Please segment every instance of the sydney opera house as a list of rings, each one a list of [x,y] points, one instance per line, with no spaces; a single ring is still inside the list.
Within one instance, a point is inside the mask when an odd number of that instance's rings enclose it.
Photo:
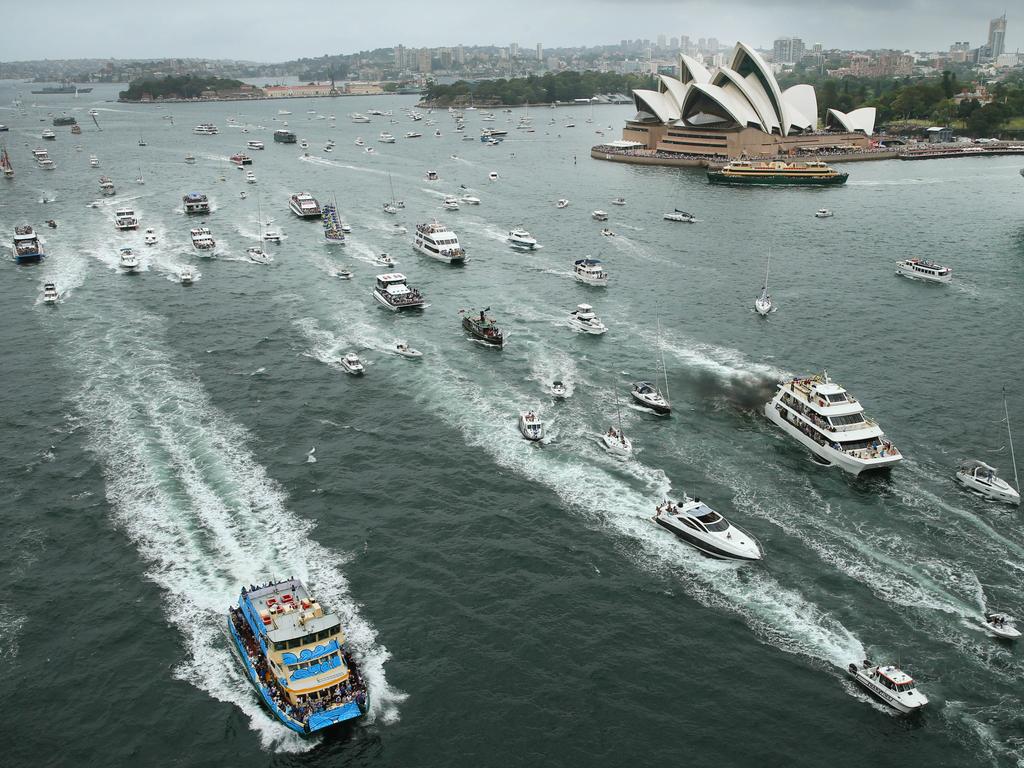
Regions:
[[[702,156],[774,156],[841,147],[866,148],[874,128],[875,108],[864,108],[845,113],[829,109],[823,130],[819,130],[817,99],[812,85],[799,84],[781,91],[770,67],[753,48],[738,42],[729,64],[709,71],[701,63],[686,55],[680,57],[679,78],[658,75],[658,90],[636,90],[633,94],[637,114],[627,122],[618,146]]]

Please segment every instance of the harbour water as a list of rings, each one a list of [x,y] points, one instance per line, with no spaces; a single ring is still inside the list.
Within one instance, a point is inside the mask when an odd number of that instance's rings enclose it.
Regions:
[[[977,626],[986,608],[1024,615],[1024,539],[1018,511],[965,495],[952,480],[959,459],[979,457],[1011,475],[999,390],[1006,384],[1013,423],[1024,424],[1020,353],[1024,185],[1012,158],[856,163],[842,189],[710,188],[702,171],[635,167],[590,160],[589,146],[617,134],[629,107],[582,109],[530,109],[535,133],[469,111],[466,130],[509,128],[500,147],[460,140],[447,113],[415,125],[400,111],[410,97],[288,101],[284,118],[275,102],[147,106],[110,103],[119,86],[99,86],[87,97],[24,97],[27,115],[0,107],[17,178],[0,182],[0,233],[28,221],[45,237],[49,258],[34,268],[1,263],[0,448],[5,464],[0,641],[7,765],[336,765],[363,766],[646,765],[1017,766],[1024,760],[1024,657]],[[371,717],[335,734],[302,741],[263,711],[232,655],[224,614],[242,584],[298,575],[342,617],[371,689]],[[825,369],[856,396],[907,457],[889,476],[855,478],[816,465],[758,413],[779,378]],[[707,560],[649,521],[656,502],[685,493],[702,497],[762,541],[765,561],[744,566]],[[844,669],[862,658],[902,663],[933,702],[919,720],[900,719],[852,687]],[[389,252],[431,305],[419,315],[386,312],[371,297],[374,254]],[[471,260],[462,269],[427,260],[391,229],[436,218],[455,229]],[[346,246],[326,246],[319,223],[295,220],[286,202],[298,190],[336,202],[353,231]],[[675,411],[667,420],[626,406],[630,381],[654,377],[663,352]],[[221,249],[215,260],[195,257],[180,196],[206,191],[215,211],[205,219]],[[466,340],[458,310],[486,307],[510,335],[502,352]],[[45,144],[58,169],[39,171],[29,155],[49,117],[68,109],[84,128]],[[949,287],[896,278],[893,262],[917,254],[954,267]],[[595,438],[615,420],[617,389],[636,461],[613,461]],[[247,262],[244,249],[258,241],[257,205],[285,237],[269,267]],[[155,247],[113,229],[113,210],[127,204],[160,236]],[[579,302],[589,302],[610,331],[598,338],[571,333],[564,320]],[[589,254],[605,260],[612,284],[592,289],[572,280],[572,262]],[[520,438],[515,415],[528,407],[544,414],[551,442],[539,448]],[[752,312],[770,247],[776,312],[765,321]],[[253,155],[254,186],[227,159],[254,138],[267,144]],[[141,275],[118,274],[117,249],[127,243],[144,257]],[[516,253],[503,238],[523,224],[544,247]],[[440,202],[463,185],[483,202],[447,213]],[[347,113],[392,109],[398,123],[351,124]],[[368,368],[361,380],[344,374],[335,361],[355,350]],[[285,121],[311,147],[273,144],[270,134]],[[397,218],[382,213],[390,178],[406,207]],[[92,209],[101,173],[114,179],[118,194]],[[566,382],[572,396],[558,404],[544,393],[552,378]],[[389,352],[399,338],[425,353],[415,362]],[[697,225],[662,221],[674,207],[695,213]],[[174,282],[186,262],[200,273],[191,289]],[[39,301],[47,280],[63,293],[56,308]],[[0,82],[0,105],[10,105],[23,84]],[[191,134],[200,121],[220,126],[216,137]],[[343,264],[356,274],[350,282],[331,276]],[[397,144],[377,144],[379,131],[395,133]],[[606,225],[589,218],[598,207],[611,214]]]

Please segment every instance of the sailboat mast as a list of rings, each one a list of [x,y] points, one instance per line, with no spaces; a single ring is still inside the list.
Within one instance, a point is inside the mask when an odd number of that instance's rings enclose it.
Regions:
[[[1003,392],[1004,408],[1004,413],[1007,427],[1009,444],[1014,475],[1015,485],[1018,490],[1020,489],[1020,485],[1015,458],[1010,421],[1008,410],[1006,395],[1004,386]]]
[[[769,250],[768,257],[766,265],[766,273],[764,285],[765,292],[767,292],[768,286],[768,281],[770,266],[771,247]]]
[[[663,372],[665,388],[665,399],[667,403],[671,403],[671,399],[669,394],[669,390],[667,374],[667,369],[665,365],[663,347],[661,335],[660,317],[658,323],[658,341],[661,365]]]

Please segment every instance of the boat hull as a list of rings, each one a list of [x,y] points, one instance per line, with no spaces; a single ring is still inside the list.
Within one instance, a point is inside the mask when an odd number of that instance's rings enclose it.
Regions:
[[[385,308],[395,312],[403,310],[422,310],[425,306],[423,302],[418,303],[399,305],[395,305],[389,302],[383,297],[379,291],[374,290],[373,295],[376,301]]]
[[[487,345],[499,348],[503,347],[504,336],[496,337],[488,336],[481,332],[468,318],[463,318],[462,325],[465,330],[470,333],[473,338]]]
[[[708,181],[713,184],[736,185],[804,186],[836,186],[845,184],[848,178],[848,174],[843,172],[827,176],[793,176],[777,174],[748,175],[738,176],[718,171],[708,170],[707,175]]]
[[[658,404],[650,402],[634,392],[631,392],[631,396],[636,403],[655,412],[660,415],[666,415],[671,413],[671,406],[669,405]]]

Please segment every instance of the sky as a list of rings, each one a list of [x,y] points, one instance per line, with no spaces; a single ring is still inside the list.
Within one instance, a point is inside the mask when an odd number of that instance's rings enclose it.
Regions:
[[[976,46],[987,41],[988,21],[1006,11],[1006,1],[920,0],[731,0],[727,3],[696,0],[519,0],[501,3],[464,0],[388,0],[384,2],[299,2],[285,0],[46,0],[44,12],[26,0],[2,0],[4,26],[18,34],[3,36],[0,60],[83,58],[145,58],[188,57],[238,59],[269,62],[394,46],[420,47],[519,44],[523,48],[614,44],[623,38],[714,37],[726,44],[741,40],[758,47],[769,47],[776,37],[797,36],[809,45],[820,41],[825,48],[947,50],[951,42],[965,40]],[[1024,7],[1009,8],[1006,51],[1024,50]]]

